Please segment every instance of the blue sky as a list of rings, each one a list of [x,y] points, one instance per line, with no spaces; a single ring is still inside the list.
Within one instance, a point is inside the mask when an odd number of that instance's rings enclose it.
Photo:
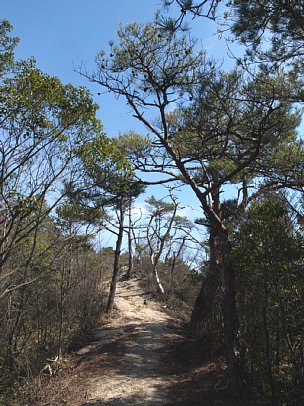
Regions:
[[[120,23],[125,24],[134,21],[145,23],[153,21],[155,11],[161,7],[161,0],[116,0],[112,2],[104,0],[6,0],[1,6],[1,13],[0,18],[7,18],[14,27],[14,34],[21,39],[16,51],[17,58],[35,57],[38,67],[48,74],[58,76],[62,82],[66,83],[70,82],[75,85],[83,85],[89,87],[95,100],[101,106],[98,113],[107,134],[113,136],[125,131],[137,129],[137,124],[132,118],[129,110],[124,104],[108,94],[99,96],[97,94],[100,90],[97,85],[93,85],[74,71],[73,66],[78,67],[83,61],[89,70],[94,69],[94,58],[99,50],[109,48],[108,41],[116,39],[116,29]],[[219,41],[213,33],[215,26],[206,20],[198,19],[194,23],[194,34],[199,37],[204,48],[222,61],[227,52],[224,41]]]
[[[109,48],[109,40],[116,40],[116,31],[119,24],[125,24],[135,21],[141,23],[153,21],[156,10],[161,7],[161,0],[116,0],[112,2],[104,0],[7,0],[2,2],[0,19],[6,18],[14,27],[14,35],[20,37],[20,42],[16,50],[16,59],[25,59],[33,56],[37,62],[37,66],[44,72],[58,77],[64,83],[87,86],[91,91],[94,99],[100,106],[98,116],[103,124],[105,132],[111,137],[130,130],[138,131],[143,130],[132,116],[130,110],[122,101],[118,101],[112,96],[108,94],[97,95],[101,89],[95,84],[91,84],[77,73],[73,71],[73,66],[78,67],[81,63],[85,63],[89,71],[94,69],[94,58],[99,50]],[[200,39],[202,46],[217,59],[225,62],[226,66],[234,64],[227,56],[227,49],[224,40],[220,41],[214,33],[216,28],[214,24],[202,19],[197,19],[190,24],[194,27],[193,34]],[[185,214],[192,219],[200,216],[196,200],[190,193],[183,194],[183,205],[195,207],[194,211],[189,208],[185,209]],[[153,193],[159,196],[166,191],[159,189],[149,190],[149,194]],[[141,205],[145,205],[142,198]]]

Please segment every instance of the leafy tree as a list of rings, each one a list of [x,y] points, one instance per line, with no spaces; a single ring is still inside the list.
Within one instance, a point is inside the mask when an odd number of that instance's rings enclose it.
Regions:
[[[7,402],[10,398],[13,390],[17,397],[18,385],[25,379],[33,379],[41,370],[46,363],[47,358],[52,359],[57,357],[57,367],[60,366],[60,358],[69,348],[73,348],[91,334],[96,325],[96,321],[99,314],[102,301],[101,278],[99,262],[88,237],[73,235],[61,234],[58,224],[49,216],[41,222],[39,227],[24,240],[8,259],[7,267],[19,270],[10,275],[9,282],[12,289],[0,298],[0,341],[1,345],[0,356],[0,400]],[[56,364],[49,361],[48,365],[51,372],[55,370]],[[36,386],[32,384],[33,394]]]
[[[123,148],[119,148],[117,139],[110,140],[105,138],[104,134],[97,134],[95,137],[84,143],[77,149],[78,165],[78,171],[82,173],[78,182],[66,185],[70,188],[67,215],[75,215],[75,207],[77,211],[78,220],[82,220],[84,223],[94,225],[101,229],[105,229],[117,236],[116,243],[112,278],[107,307],[107,313],[113,310],[115,293],[119,270],[119,263],[123,236],[125,229],[124,223],[127,210],[133,199],[143,192],[143,187],[134,180],[133,173],[127,160]],[[114,216],[111,214],[114,210]]]
[[[303,308],[300,304],[303,300],[303,235],[296,231],[294,225],[291,221],[286,205],[280,196],[266,196],[253,204],[249,209],[245,219],[235,234],[235,243],[233,253],[237,273],[239,321],[239,335],[240,351],[246,367],[247,379],[273,398],[273,402],[284,402],[300,395],[303,375],[303,356],[302,352],[303,334]]]
[[[3,45],[5,50],[2,54],[2,72],[0,84],[0,110],[1,114],[0,153],[1,166],[0,171],[0,272],[4,284],[0,293],[9,291],[12,287],[7,285],[7,278],[13,270],[4,268],[10,256],[17,247],[30,233],[34,231],[60,200],[62,196],[53,192],[68,170],[74,153],[74,146],[80,144],[94,133],[100,131],[100,124],[95,116],[96,108],[87,90],[83,88],[76,88],[71,85],[62,85],[58,78],[46,75],[36,68],[34,60],[13,62],[13,47],[16,41],[4,36]],[[51,193],[52,197],[52,205],[44,205]],[[2,23],[2,30],[10,30],[8,23]]]
[[[1,74],[5,73],[9,70],[12,65],[14,61],[14,50],[19,41],[18,37],[10,37],[10,33],[12,32],[13,28],[11,24],[6,20],[0,20],[0,72]]]
[[[100,308],[99,287],[100,274],[96,273],[94,252],[87,239],[69,235],[55,223],[50,215],[65,195],[59,191],[62,180],[71,174],[75,151],[84,142],[101,133],[101,126],[95,115],[97,107],[86,89],[62,84],[59,79],[45,74],[37,68],[33,59],[15,62],[14,57],[14,48],[18,40],[9,36],[12,28],[7,21],[0,21],[0,222],[0,340],[1,344],[0,357],[1,362],[0,393],[12,388],[18,381],[15,375],[26,376],[40,371],[46,358],[67,349],[73,335],[92,326]]]
[[[232,31],[239,40],[243,43],[250,46],[251,50],[258,52],[260,56],[265,58],[273,62],[281,62],[288,61],[293,64],[298,63],[301,68],[303,63],[304,30],[303,19],[304,13],[302,1],[296,0],[268,0],[263,2],[257,1],[252,1],[247,4],[238,0],[233,0],[228,2],[233,18]],[[266,41],[271,42],[271,47],[265,50],[265,45]]]
[[[225,11],[226,22],[230,23],[229,28],[238,40],[244,44],[250,46],[249,55],[252,50],[258,51],[265,57],[269,56],[272,59],[278,61],[285,61],[302,56],[303,42],[303,16],[304,12],[302,2],[298,0],[266,0],[262,2],[258,0],[254,0],[249,3],[241,0],[229,0],[225,2],[220,0],[206,0],[202,1],[186,0],[163,0],[163,4],[166,9],[170,9],[174,5],[179,7],[180,11],[179,17],[175,19],[169,18],[164,18],[159,20],[166,22],[163,27],[170,30],[181,28],[187,13],[193,17],[199,17],[215,19],[220,13],[222,9],[226,6]],[[270,49],[267,45],[265,53],[265,42],[272,44]]]
[[[162,2],[165,9],[168,10],[173,5],[179,7],[180,12],[178,18],[167,17],[163,15],[160,11],[157,14],[157,21],[159,25],[169,31],[173,32],[179,29],[186,30],[189,28],[186,22],[187,13],[195,17],[202,17],[213,20],[216,18],[216,14],[217,8],[221,0],[205,0],[197,2],[192,0],[163,0]]]
[[[131,200],[138,196],[142,192],[142,188],[137,184],[132,184],[130,181],[130,185],[122,190],[118,190],[112,189],[113,194],[118,193],[111,202],[115,207],[118,225],[117,239],[116,241],[114,261],[112,278],[110,288],[109,296],[107,306],[107,312],[109,313],[113,310],[116,287],[117,282],[119,273],[119,265],[121,250],[122,243],[124,230],[124,222],[127,210],[130,205]],[[112,227],[109,229],[112,233],[114,228],[112,222]]]

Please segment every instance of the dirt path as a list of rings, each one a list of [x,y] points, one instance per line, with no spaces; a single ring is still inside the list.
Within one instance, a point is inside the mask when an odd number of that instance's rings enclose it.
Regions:
[[[77,353],[75,365],[67,375],[63,382],[54,380],[53,387],[60,386],[48,401],[40,404],[79,406],[89,405],[93,406],[110,405],[143,405],[147,406],[171,404],[169,398],[169,389],[176,379],[170,365],[166,363],[165,358],[173,342],[178,342],[183,339],[182,332],[175,319],[169,315],[160,305],[152,301],[146,293],[140,288],[139,281],[135,279],[118,283],[115,304],[118,310],[117,316],[101,326],[97,331],[94,341]]]
[[[129,282],[119,282],[115,303],[120,313],[119,317],[102,327],[97,333],[98,344],[93,352],[94,362],[98,375],[87,380],[88,386],[87,392],[88,402],[84,404],[99,405],[163,405],[167,402],[168,394],[168,386],[170,386],[170,372],[162,360],[168,346],[172,340],[177,340],[183,338],[175,333],[177,327],[173,319],[163,311],[160,311],[160,306],[147,299],[137,281],[133,280]],[[85,355],[82,363],[89,363],[91,369],[93,365],[89,355]],[[143,302],[147,300],[147,305]]]
[[[149,298],[140,287],[139,280],[118,283],[115,303],[118,309],[117,314],[97,330],[94,341],[77,353],[69,370],[64,370],[63,375],[53,378],[37,405],[42,406],[127,406],[163,406],[167,405],[182,406],[221,406],[259,405],[263,404],[248,399],[244,402],[230,398],[224,385],[225,367],[222,358],[212,362],[208,358],[208,349],[202,350],[202,344],[185,338],[183,330],[174,317],[169,315],[163,307]]]

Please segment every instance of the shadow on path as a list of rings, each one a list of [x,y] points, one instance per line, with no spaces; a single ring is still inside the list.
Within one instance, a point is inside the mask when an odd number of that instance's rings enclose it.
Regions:
[[[104,322],[97,330],[93,341],[76,353],[74,365],[64,379],[54,379],[53,386],[48,395],[48,402],[38,404],[57,406],[163,406],[220,406],[265,405],[248,399],[243,402],[230,397],[225,385],[225,364],[222,358],[208,353],[208,348],[201,342],[187,337],[179,322],[159,305],[150,299],[147,306],[144,302],[145,294],[137,281],[119,282],[116,299],[117,313],[112,319]]]

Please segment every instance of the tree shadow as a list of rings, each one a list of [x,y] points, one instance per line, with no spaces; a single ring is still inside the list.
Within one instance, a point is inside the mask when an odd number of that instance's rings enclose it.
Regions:
[[[162,377],[171,374],[171,370],[164,365],[163,358],[170,349],[171,341],[179,338],[175,332],[174,327],[169,325],[165,322],[157,323],[131,323],[122,328],[115,328],[111,327],[100,332],[98,340],[90,343],[86,352],[79,354],[76,366],[81,367],[83,371],[87,370],[91,372],[99,369],[101,373],[111,369],[116,371],[117,374],[128,377],[146,378],[159,376],[160,372],[160,365],[162,365],[161,372]]]
[[[210,406],[214,405],[221,406],[251,406],[258,405],[262,406],[271,405],[267,401],[263,400],[256,392],[249,390],[245,396],[240,398],[235,398],[231,393],[227,384],[227,368],[223,351],[218,349],[214,352],[211,347],[206,345],[205,340],[191,338],[189,335],[180,342],[172,343],[171,350],[167,353],[166,362],[174,366],[176,373],[176,381],[171,383],[168,393],[169,401],[168,406],[173,400],[173,404],[177,406]]]

